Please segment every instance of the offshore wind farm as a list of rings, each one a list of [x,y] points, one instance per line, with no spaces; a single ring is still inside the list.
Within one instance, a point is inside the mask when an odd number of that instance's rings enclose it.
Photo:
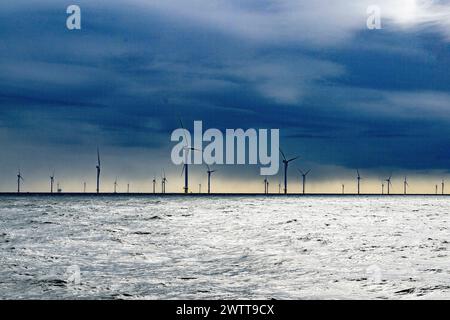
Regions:
[[[202,194],[200,182],[198,191],[189,187],[189,161],[187,160],[190,152],[200,150],[186,144],[183,148],[185,160],[182,166],[181,176],[184,177],[184,185],[179,187],[180,192],[166,192],[167,180],[165,169],[161,169],[160,184],[160,190],[157,189],[158,180],[155,174],[149,181],[149,189],[145,190],[130,192],[130,183],[127,183],[126,191],[119,191],[118,176],[113,181],[113,187],[112,191],[102,191],[101,186],[101,158],[100,149],[97,147],[97,162],[95,166],[95,192],[88,192],[86,182],[83,183],[79,191],[64,192],[59,186],[60,181],[56,192],[54,192],[55,174],[55,169],[50,176],[50,183],[48,191],[44,190],[30,191],[24,191],[25,180],[20,169],[17,172],[16,191],[4,192],[0,192],[0,195],[9,195],[13,194],[20,195],[87,195],[100,194],[105,196],[124,195],[182,195],[180,194],[195,196],[195,195],[224,196],[241,195],[294,196],[320,196],[324,195],[345,196],[359,195],[364,196],[377,195],[388,196],[405,195],[414,196],[449,195],[445,193],[445,179],[441,180],[440,184],[430,185],[430,192],[424,193],[409,193],[408,189],[410,186],[405,175],[402,184],[402,189],[396,189],[403,191],[391,192],[393,175],[391,174],[387,179],[383,180],[381,187],[381,192],[362,192],[360,169],[356,169],[356,180],[355,184],[356,188],[354,192],[345,192],[345,184],[341,184],[339,189],[338,187],[335,192],[307,192],[306,185],[306,178],[310,174],[311,169],[304,171],[299,168],[297,170],[301,178],[300,183],[292,183],[294,191],[288,192],[288,168],[289,164],[299,159],[299,156],[288,159],[280,148],[279,152],[283,166],[281,172],[281,177],[283,181],[283,189],[280,183],[278,189],[273,188],[269,188],[271,179],[275,181],[280,175],[264,178],[264,186],[260,192],[213,192],[211,185],[211,178],[213,173],[217,172],[217,169],[212,170],[210,166],[206,165],[206,181],[207,189]],[[219,180],[216,184],[221,185]]]

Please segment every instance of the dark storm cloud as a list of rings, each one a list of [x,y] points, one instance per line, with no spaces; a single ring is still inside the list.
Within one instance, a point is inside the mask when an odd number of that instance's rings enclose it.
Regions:
[[[26,143],[45,146],[64,145],[92,146],[99,143],[122,148],[138,147],[157,150],[169,147],[169,133],[179,125],[178,117],[182,117],[189,128],[194,120],[203,120],[205,126],[220,128],[280,128],[283,146],[291,153],[300,153],[311,163],[363,168],[394,167],[417,169],[448,169],[450,87],[447,30],[439,17],[427,15],[430,24],[437,26],[435,32],[395,29],[396,13],[390,13],[388,27],[376,34],[365,31],[365,3],[349,6],[337,0],[334,11],[329,8],[326,1],[306,1],[299,7],[296,1],[282,1],[278,6],[271,1],[249,1],[239,7],[235,1],[213,4],[195,0],[189,7],[186,1],[139,1],[102,3],[89,1],[78,2],[82,9],[82,30],[70,31],[65,28],[65,4],[57,1],[19,2],[0,4],[0,126],[6,134],[5,146]],[[311,19],[311,13],[323,18]]]

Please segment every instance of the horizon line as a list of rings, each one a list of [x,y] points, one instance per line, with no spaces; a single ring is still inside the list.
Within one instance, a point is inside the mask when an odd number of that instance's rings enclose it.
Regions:
[[[212,196],[210,197],[233,196],[250,196],[273,197],[291,197],[295,196],[299,197],[318,196],[337,196],[341,197],[352,196],[360,197],[369,196],[384,196],[388,197],[395,196],[409,197],[414,196],[437,196],[441,197],[446,196],[450,196],[450,194],[414,193],[409,194],[399,193],[384,194],[378,193],[367,193],[363,194],[353,193],[348,193],[344,194],[340,193],[290,193],[286,194],[282,193],[271,193],[267,194],[263,193],[200,193],[187,193],[182,192],[160,193],[136,192],[116,192],[118,193],[110,192],[102,192],[98,193],[94,192],[53,192],[55,193],[47,192],[0,192],[0,196],[79,196],[105,196],[109,197],[118,196],[167,196],[174,197],[172,196],[195,197],[205,197]]]

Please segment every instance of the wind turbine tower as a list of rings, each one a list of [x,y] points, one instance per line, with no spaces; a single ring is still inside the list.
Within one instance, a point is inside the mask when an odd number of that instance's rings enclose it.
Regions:
[[[184,193],[187,194],[189,193],[189,183],[188,176],[189,160],[188,162],[189,156],[189,152],[192,151],[198,151],[198,150],[188,144],[188,140],[185,131],[183,131],[185,135],[185,137],[186,145],[183,147],[185,159],[183,166],[182,172],[182,176],[184,172],[185,177],[184,188]],[[180,118],[180,122],[182,129],[185,130],[182,122]]]
[[[265,177],[264,182],[264,194],[267,194],[268,192],[268,181],[267,177]]]
[[[390,192],[390,186],[392,186],[391,180],[392,176],[392,174],[387,180],[386,178],[387,186],[387,193],[389,196]]]
[[[303,195],[305,194],[306,186],[306,177],[309,173],[312,170],[309,170],[305,172],[301,171],[303,170],[298,169],[298,170],[302,176],[302,191]]]
[[[405,175],[404,184],[404,195],[408,194],[407,193],[407,187],[409,187],[409,185],[407,181],[407,177]]]
[[[282,150],[280,148],[280,152],[283,158],[284,170],[284,194],[287,194],[288,190],[287,172],[289,163],[293,161],[294,161],[299,158],[298,156],[290,159],[288,160],[285,156]]]
[[[116,192],[117,190],[117,185],[118,187],[117,179],[117,177],[114,182],[114,193],[118,193]]]
[[[211,174],[217,171],[215,170],[211,170],[208,164],[207,166],[208,182],[208,194],[212,193],[211,192]]]
[[[96,187],[96,189],[97,195],[100,191],[100,182],[101,164],[100,157],[99,148],[97,148],[97,152],[98,160],[96,168],[97,172]]]
[[[166,193],[165,189],[166,185],[166,181],[167,183],[168,181],[166,178],[165,172],[163,169],[162,184],[162,193],[166,194],[164,193]]]
[[[359,196],[360,192],[360,183],[361,177],[359,171],[359,169],[357,169],[357,193]]]
[[[53,193],[53,189],[54,181],[55,172],[53,170],[53,173],[50,177],[50,192]]]
[[[17,193],[21,193],[20,192],[21,181],[24,181],[24,179],[22,175],[21,174],[20,169],[18,170],[17,179]]]

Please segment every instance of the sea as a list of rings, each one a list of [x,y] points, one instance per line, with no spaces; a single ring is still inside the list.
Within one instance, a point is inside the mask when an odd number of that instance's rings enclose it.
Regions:
[[[20,196],[0,196],[0,299],[349,299],[450,299],[450,198],[434,196],[391,197],[373,196],[312,196],[294,197],[226,196],[202,197],[164,196]]]

